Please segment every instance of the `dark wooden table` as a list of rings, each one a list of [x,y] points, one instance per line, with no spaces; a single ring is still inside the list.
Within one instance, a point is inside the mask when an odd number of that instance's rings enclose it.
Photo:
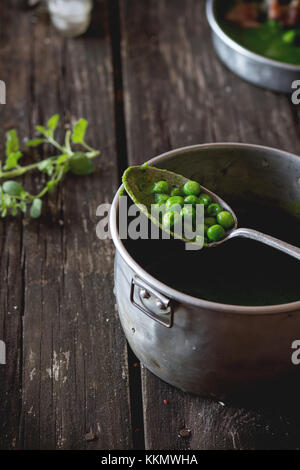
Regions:
[[[289,97],[256,88],[240,80],[220,64],[213,51],[204,12],[204,0],[97,0],[95,4],[92,27],[84,37],[74,40],[65,40],[56,33],[44,13],[37,10],[24,11],[17,0],[1,3],[0,22],[0,78],[7,84],[7,105],[1,105],[1,149],[3,154],[5,129],[17,127],[23,137],[32,135],[35,124],[43,122],[53,113],[59,112],[65,123],[82,116],[90,121],[88,136],[92,145],[102,151],[94,176],[78,179],[69,177],[59,190],[48,198],[42,218],[36,221],[20,218],[3,220],[0,224],[1,275],[0,306],[0,338],[7,343],[7,364],[0,367],[0,449],[207,449],[298,448],[300,444],[298,407],[292,413],[282,414],[280,407],[271,410],[243,408],[185,394],[162,382],[142,367],[128,349],[118,318],[113,291],[113,244],[109,241],[99,241],[96,236],[96,208],[102,202],[110,202],[120,182],[120,175],[128,164],[140,163],[164,151],[184,145],[220,141],[240,141],[274,146],[300,154],[299,108],[291,104]],[[35,175],[26,177],[26,184],[36,185]],[[180,431],[186,428],[190,430],[186,437],[180,437]]]

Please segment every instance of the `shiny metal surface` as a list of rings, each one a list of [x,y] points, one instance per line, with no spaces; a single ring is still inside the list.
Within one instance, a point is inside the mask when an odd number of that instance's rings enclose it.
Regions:
[[[149,317],[163,326],[170,328],[173,326],[173,321],[174,311],[172,303],[170,300],[158,292],[157,292],[144,282],[136,277],[133,277],[131,281],[130,294],[130,301],[133,306]],[[136,291],[137,286],[139,290],[138,296],[135,295]],[[136,299],[137,296],[140,299]]]
[[[258,392],[260,394],[278,380],[287,387],[289,378],[300,372],[291,362],[291,345],[300,330],[300,301],[287,304],[261,307],[248,307],[215,303],[192,297],[165,285],[147,273],[126,250],[118,235],[117,222],[119,189],[114,201],[111,212],[110,225],[112,237],[117,249],[115,261],[115,289],[120,319],[127,338],[136,355],[148,369],[165,381],[185,391],[225,399]],[[300,200],[300,157],[273,149],[253,145],[224,143],[194,146],[172,151],[155,158],[149,163],[161,168],[165,168],[195,179],[202,177],[203,184],[218,193],[226,200],[233,191],[239,196],[250,181],[254,191],[250,200],[271,199],[275,196],[274,202],[290,204]],[[169,329],[154,318],[155,299],[162,297],[173,309],[173,324]],[[133,280],[136,288],[135,299],[142,309],[132,303],[131,289]],[[142,297],[145,290],[151,294],[152,303]],[[159,319],[163,318],[163,312],[159,312]],[[227,168],[226,179],[223,173]]]
[[[221,0],[207,0],[206,10],[208,21],[212,30],[212,37],[215,49],[219,57],[227,67],[242,78],[258,86],[284,93],[291,93],[293,81],[300,79],[300,66],[293,65],[269,59],[248,50],[240,45],[225,34],[218,23],[216,15],[216,9]]]

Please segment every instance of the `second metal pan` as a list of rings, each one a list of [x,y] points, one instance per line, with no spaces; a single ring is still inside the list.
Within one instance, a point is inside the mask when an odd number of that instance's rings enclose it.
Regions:
[[[292,83],[296,80],[300,80],[300,66],[293,65],[273,60],[267,58],[252,52],[240,45],[229,37],[221,28],[218,21],[218,7],[222,2],[219,0],[207,0],[206,9],[207,16],[212,32],[212,36],[215,49],[219,57],[229,69],[236,73],[240,77],[256,85],[279,92],[288,93],[292,93]]]

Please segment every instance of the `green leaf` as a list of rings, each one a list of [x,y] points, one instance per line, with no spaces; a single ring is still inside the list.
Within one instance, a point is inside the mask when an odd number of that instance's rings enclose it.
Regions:
[[[35,147],[45,142],[44,141],[42,138],[36,138],[34,139],[29,140],[26,142],[26,146],[29,147]]]
[[[70,161],[70,169],[73,174],[78,175],[78,176],[91,174],[94,170],[93,164],[91,160],[87,157],[85,153],[81,152],[78,152],[73,155],[71,160]]]
[[[17,133],[15,129],[10,129],[6,134],[6,160],[5,164],[4,169],[10,169],[16,167],[18,163],[18,160],[22,157],[22,153],[19,149],[19,141]]]
[[[18,132],[14,129],[10,129],[6,134],[6,155],[8,158],[10,154],[15,153],[19,151],[19,141],[17,133]]]
[[[16,216],[18,212],[18,208],[17,206],[13,206],[11,209],[11,212],[12,216]]]
[[[63,154],[57,157],[57,164],[61,164],[65,162],[69,157],[69,155],[67,154]]]
[[[57,158],[56,164],[57,170],[61,171],[62,169],[63,173],[67,173],[69,170],[69,161],[70,155],[66,154],[63,154]]]
[[[88,121],[85,119],[81,118],[77,123],[76,122],[73,128],[72,138],[72,142],[74,143],[83,143],[86,131],[88,125]]]
[[[38,125],[36,126],[35,127],[36,131],[38,131],[38,132],[46,137],[48,137],[50,135],[50,131],[45,128],[44,126]]]
[[[21,201],[19,205],[20,208],[23,213],[26,213],[27,206],[25,201]]]
[[[10,198],[7,198],[5,203],[6,207],[6,208],[10,208],[15,204],[13,204],[14,202],[12,197],[8,197]]]
[[[42,172],[44,172],[46,173],[50,176],[52,175],[54,170],[53,161],[51,158],[41,161],[38,165],[38,169]]]
[[[3,188],[4,192],[10,196],[20,196],[21,194],[24,190],[22,186],[22,185],[17,182],[12,180],[8,180],[3,183]]]
[[[42,208],[42,200],[38,198],[35,198],[32,203],[30,209],[30,217],[35,218],[39,218],[41,214]]]
[[[38,168],[40,171],[47,172],[47,170],[49,167],[49,166],[53,167],[52,160],[50,159],[44,159],[46,160],[42,160],[38,165]]]
[[[8,170],[16,167],[20,158],[22,157],[22,153],[19,151],[18,151],[14,153],[10,153],[10,154],[7,158],[4,167],[5,170]]]
[[[52,131],[54,131],[56,128],[58,124],[60,118],[59,114],[56,114],[51,117],[50,118],[47,123],[47,127]]]
[[[4,208],[9,206],[11,199],[9,196],[4,193],[2,197],[2,206],[0,207]]]

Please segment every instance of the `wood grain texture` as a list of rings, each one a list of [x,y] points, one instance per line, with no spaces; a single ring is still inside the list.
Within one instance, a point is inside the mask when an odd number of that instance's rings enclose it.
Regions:
[[[96,1],[93,26],[85,37],[75,40],[64,40],[55,31],[44,14],[34,11],[19,13],[18,2],[14,0],[1,9],[1,35],[0,62],[1,78],[7,82],[7,105],[1,107],[0,123],[3,143],[4,129],[14,126],[19,127],[22,138],[33,133],[34,124],[45,121],[52,113],[59,112],[65,125],[82,116],[90,121],[88,138],[92,145],[102,151],[93,176],[83,178],[69,177],[61,188],[49,197],[40,220],[7,220],[0,223],[1,262],[0,337],[7,342],[7,366],[1,366],[0,445],[2,449],[20,448],[33,449],[126,449],[131,447],[131,433],[126,344],[118,323],[113,292],[113,247],[110,241],[98,241],[95,231],[97,222],[96,209],[101,202],[110,202],[118,184],[118,176],[114,119],[114,102],[113,73],[107,2]],[[26,177],[25,185],[37,188],[39,175]]]
[[[95,234],[97,205],[102,202],[110,202],[118,184],[119,174],[126,165],[127,152],[130,163],[140,163],[157,154],[176,147],[203,142],[226,141],[250,142],[273,146],[300,153],[299,124],[299,108],[292,105],[287,97],[256,88],[242,81],[222,66],[214,55],[204,12],[204,1],[190,0],[119,0],[120,16],[117,0],[95,0],[94,22],[87,35],[75,40],[63,40],[50,25],[46,15],[38,10],[19,12],[19,0],[12,0],[0,9],[0,79],[7,83],[7,105],[0,107],[2,153],[4,130],[17,126],[22,138],[32,134],[34,124],[45,121],[53,112],[60,112],[65,126],[81,115],[91,121],[87,137],[94,146],[102,150],[94,176],[83,178],[69,177],[61,188],[47,199],[42,218],[36,221],[10,218],[0,223],[0,338],[7,343],[7,365],[0,367],[0,449],[125,449],[144,446],[140,420],[141,396],[135,360],[130,354],[130,374],[125,340],[118,321],[113,294],[113,247],[110,241],[99,242]],[[292,412],[283,413],[275,403],[269,411],[225,404],[185,394],[164,383],[142,368],[142,385],[146,449],[276,449],[300,447],[298,406],[292,407]],[[25,178],[26,186],[38,189],[38,175]],[[125,108],[126,137],[124,133],[123,95]],[[119,15],[121,19],[121,45],[119,41]],[[121,47],[122,65],[118,55]]]
[[[223,66],[216,58],[210,39],[210,32],[205,16],[204,1],[186,0],[184,2],[167,0],[159,2],[154,0],[147,3],[147,9],[140,1],[121,1],[122,15],[123,58],[127,130],[129,157],[132,161],[140,162],[160,152],[179,146],[218,141],[237,141],[275,146],[287,150],[299,152],[299,108],[292,105],[288,97],[257,88],[241,80]]]
[[[210,32],[205,18],[204,1],[192,0],[148,0],[146,9],[144,3],[137,0],[120,1],[125,108],[128,149],[128,159],[130,164],[140,163],[160,153],[180,146],[217,141],[232,141],[262,144],[300,153],[299,124],[299,109],[291,104],[288,97],[257,88],[241,80],[225,68],[216,58],[209,38]],[[162,382],[146,370],[142,369],[145,439],[147,449],[235,449],[299,448],[300,440],[297,432],[300,417],[282,414],[278,405],[271,411],[242,408],[219,403],[182,393]],[[190,429],[187,437],[179,437],[181,429]]]

